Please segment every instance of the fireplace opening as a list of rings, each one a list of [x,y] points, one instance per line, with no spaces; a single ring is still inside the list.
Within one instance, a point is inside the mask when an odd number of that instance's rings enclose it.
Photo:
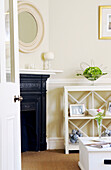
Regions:
[[[21,130],[22,128],[21,135],[21,148],[22,152],[29,151],[36,151],[37,149],[37,140],[36,125],[36,111],[23,111],[21,115]]]

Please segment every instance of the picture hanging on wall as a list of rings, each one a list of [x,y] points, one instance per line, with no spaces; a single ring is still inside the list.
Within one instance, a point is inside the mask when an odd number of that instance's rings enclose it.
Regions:
[[[111,37],[111,6],[99,6],[99,39],[104,40],[108,40],[109,39],[110,41]]]

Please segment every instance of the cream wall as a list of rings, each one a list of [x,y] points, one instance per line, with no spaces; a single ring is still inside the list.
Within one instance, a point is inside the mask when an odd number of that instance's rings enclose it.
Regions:
[[[50,16],[50,22],[49,27],[50,31],[49,38],[50,50],[55,52],[55,59],[53,63],[53,68],[56,69],[60,69],[60,68],[64,70],[64,74],[60,74],[55,78],[73,78],[76,70],[80,69],[80,63],[83,61],[90,63],[91,59],[93,59],[97,65],[102,64],[109,67],[108,68],[110,72],[111,70],[111,63],[110,65],[111,57],[110,49],[111,47],[111,40],[98,40],[98,6],[101,5],[111,5],[111,0],[83,0],[85,1],[79,0],[50,0],[50,7],[49,9],[50,13],[49,18]]]

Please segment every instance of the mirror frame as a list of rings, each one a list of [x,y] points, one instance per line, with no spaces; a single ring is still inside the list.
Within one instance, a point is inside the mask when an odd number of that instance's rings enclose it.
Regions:
[[[18,5],[18,15],[23,12],[27,12],[31,14],[34,18],[36,22],[38,27],[38,31],[36,36],[34,40],[32,42],[28,43],[22,42],[23,41],[19,40],[19,48],[20,52],[27,53],[29,53],[34,52],[41,43],[44,37],[44,22],[42,17],[38,9],[30,2],[24,1],[25,2],[21,1],[21,3],[19,0]]]

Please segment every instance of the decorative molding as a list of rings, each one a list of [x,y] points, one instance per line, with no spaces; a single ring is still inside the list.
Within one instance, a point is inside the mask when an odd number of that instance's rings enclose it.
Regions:
[[[47,82],[49,85],[52,84],[56,86],[56,84],[62,84],[60,85],[69,84],[77,84],[75,85],[79,84],[77,85],[82,84],[84,84],[82,85],[86,84],[90,85],[91,83],[91,81],[90,81],[85,78],[73,78],[75,79],[71,78],[73,79],[49,79]],[[101,77],[101,78],[95,81],[94,83],[97,84],[109,84],[110,86],[111,82],[111,77],[104,78],[106,77]]]
[[[25,83],[27,82],[20,83],[20,88],[22,89],[26,88],[24,89],[34,88],[41,89],[41,82],[39,80],[37,83],[33,83],[29,82]]]
[[[36,106],[35,102],[29,102],[25,103],[21,103],[21,110],[24,111],[33,111],[34,110],[35,111],[36,110]]]
[[[47,149],[50,149],[48,150],[53,149],[64,149],[64,138],[62,137],[49,137],[51,138],[47,138]]]

